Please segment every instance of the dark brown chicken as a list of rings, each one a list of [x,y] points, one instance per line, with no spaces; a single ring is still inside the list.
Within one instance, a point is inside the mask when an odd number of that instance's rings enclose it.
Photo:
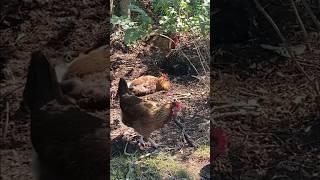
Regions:
[[[104,119],[96,117],[80,110],[66,99],[61,90],[56,77],[55,72],[46,58],[41,52],[37,51],[32,54],[32,58],[28,70],[27,81],[24,92],[24,102],[29,107],[31,115],[31,141],[35,152],[34,157],[34,172],[38,180],[67,180],[74,179],[89,180],[93,179],[100,180],[104,180],[108,178],[109,162],[109,129]]]
[[[122,77],[119,82],[118,93],[120,100],[120,105],[122,112],[122,120],[124,124],[135,129],[142,137],[140,139],[140,143],[144,144],[143,138],[147,139],[151,142],[154,147],[157,147],[157,145],[154,141],[149,138],[150,134],[154,131],[161,128],[164,124],[168,123],[172,118],[174,118],[181,109],[181,103],[175,101],[160,105],[156,103],[151,101],[147,101],[143,100],[132,94],[130,94],[126,81]]]
[[[141,96],[153,93],[157,91],[159,91],[163,90],[168,91],[171,87],[170,81],[167,75],[162,73],[160,77],[151,76],[151,75],[142,76],[133,80],[134,81],[128,82],[128,84],[129,90],[134,94],[138,96]]]
[[[178,48],[180,41],[180,37],[178,33],[169,33],[165,35],[159,34],[155,35],[151,35],[151,38],[146,42],[151,42],[155,47],[159,48],[160,52],[164,53],[165,57],[168,58],[172,50]]]
[[[64,69],[65,73],[63,73],[63,78],[69,75],[77,75],[82,76],[94,73],[106,71],[106,70],[110,69],[110,63],[106,60],[108,59],[110,55],[110,50],[109,52],[110,47],[107,45],[105,45],[90,51],[85,54],[81,54],[69,63],[65,65],[66,69],[65,68],[60,69],[62,70]]]

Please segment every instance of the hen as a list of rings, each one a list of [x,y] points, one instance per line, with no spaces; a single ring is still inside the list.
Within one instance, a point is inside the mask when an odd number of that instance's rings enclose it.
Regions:
[[[110,54],[109,49],[110,49],[108,45],[104,46],[102,46],[96,49],[94,49],[90,51],[85,54],[81,54],[69,63],[65,64],[61,64],[55,68],[56,71],[58,75],[58,81],[60,82],[65,79],[66,79],[67,76],[75,75],[82,76],[98,72],[102,72],[106,70],[110,69],[110,65],[107,60],[109,58]]]
[[[120,78],[118,89],[118,94],[120,98],[120,107],[122,111],[122,120],[125,125],[131,127],[141,135],[140,142],[143,146],[144,144],[143,138],[149,139],[148,140],[156,149],[158,146],[153,140],[149,138],[150,134],[154,131],[161,128],[164,124],[168,123],[171,119],[176,117],[177,113],[181,110],[182,104],[176,101],[160,105],[154,102],[150,101],[146,101],[130,93],[128,88],[127,83],[123,78]]]
[[[55,67],[59,83],[63,92],[70,97],[82,108],[88,110],[103,110],[108,108],[109,102],[109,95],[107,92],[110,78],[108,77],[109,73],[103,73],[109,70],[109,64],[107,60],[108,50],[109,46],[102,46],[98,48],[93,50],[92,50],[85,54],[82,54],[78,57],[74,59],[71,63],[65,64],[61,64]],[[102,79],[106,79],[103,82]]]
[[[130,91],[137,96],[141,96],[153,93],[157,91],[159,91],[163,90],[168,91],[171,87],[171,85],[168,76],[165,74],[161,74],[161,76],[159,77],[157,77],[149,75],[139,77],[130,82],[128,82],[128,86]]]
[[[159,48],[160,52],[164,53],[165,57],[168,58],[172,50],[172,49],[176,49],[179,45],[180,41],[180,37],[178,33],[169,33],[166,35],[161,35],[163,34],[157,35],[151,35],[151,38],[146,42],[150,42],[151,41],[153,45],[154,46],[158,48]]]
[[[39,51],[33,53],[28,70],[27,81],[24,91],[24,101],[30,110],[31,116],[31,140],[33,148],[35,152],[33,161],[36,179],[43,180],[53,180],[57,179],[64,180],[74,179],[89,180],[93,179],[100,180],[108,179],[109,161],[109,129],[104,119],[96,117],[78,109],[75,105],[68,101],[62,93],[54,70],[44,55]]]

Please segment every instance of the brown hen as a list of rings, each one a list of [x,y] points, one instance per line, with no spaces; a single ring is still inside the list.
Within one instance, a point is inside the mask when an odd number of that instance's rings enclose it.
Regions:
[[[140,139],[140,142],[143,146],[144,144],[143,138],[149,139],[148,140],[156,149],[158,146],[153,140],[149,138],[151,133],[156,130],[160,129],[164,124],[168,123],[171,119],[176,117],[177,113],[181,110],[181,103],[176,101],[167,103],[161,105],[151,101],[147,101],[140,98],[130,93],[128,88],[127,83],[123,78],[120,78],[118,90],[118,94],[120,98],[120,105],[122,112],[122,120],[124,124],[132,128],[142,136]]]
[[[161,74],[161,76],[159,77],[157,77],[149,75],[139,77],[128,83],[129,90],[134,94],[137,96],[141,96],[153,93],[159,91],[163,90],[168,91],[171,87],[171,85],[168,76],[165,74]]]

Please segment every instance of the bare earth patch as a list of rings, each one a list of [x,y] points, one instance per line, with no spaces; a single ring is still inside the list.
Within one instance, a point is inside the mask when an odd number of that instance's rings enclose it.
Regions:
[[[172,121],[159,130],[152,133],[151,137],[155,142],[165,146],[156,151],[151,147],[143,151],[137,146],[138,135],[130,128],[126,126],[121,122],[119,100],[112,98],[111,113],[111,126],[112,152],[112,159],[111,168],[116,168],[121,160],[126,159],[130,161],[121,172],[110,172],[114,175],[111,177],[116,179],[116,176],[128,176],[135,178],[142,176],[142,179],[157,179],[157,177],[163,179],[185,178],[189,179],[200,179],[200,170],[209,163],[209,156],[210,152],[201,152],[207,156],[194,155],[198,148],[191,147],[185,140],[178,126]],[[181,60],[188,64],[187,60],[180,59],[178,60],[172,59],[166,60],[155,52],[152,52],[149,45],[137,45],[129,53],[125,53],[119,50],[114,50],[111,56],[112,82],[111,94],[115,96],[118,86],[119,78],[123,77],[128,80],[132,80],[142,75],[154,75],[158,76],[161,73],[168,73],[172,84],[172,91],[175,97],[184,97],[180,99],[185,107],[182,112],[179,119],[184,126],[187,134],[199,145],[209,145],[209,139],[208,135],[209,125],[204,127],[201,125],[209,121],[209,106],[208,102],[209,88],[209,76],[204,76],[204,79],[200,80],[193,78],[190,74],[182,75],[177,72],[173,74],[164,66],[160,66],[164,63],[170,64],[170,61],[177,61]],[[164,92],[153,93],[142,98],[159,102],[169,102],[173,97]],[[133,155],[125,155],[123,151],[127,143],[127,152]],[[136,174],[132,174],[129,167],[133,168]],[[147,157],[142,157],[150,152],[152,154]]]

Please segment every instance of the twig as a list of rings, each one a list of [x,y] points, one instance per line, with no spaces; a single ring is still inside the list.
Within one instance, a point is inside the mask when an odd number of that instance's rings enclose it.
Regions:
[[[124,149],[124,154],[128,156],[131,156],[135,154],[136,153],[131,154],[127,152],[127,146],[129,142],[127,142]]]
[[[308,43],[308,34],[305,27],[303,22],[297,9],[295,2],[292,0],[291,1],[291,3],[293,8],[298,21],[301,28],[303,32],[305,42],[307,43],[307,49],[310,50],[311,50],[310,43]]]
[[[303,73],[308,80],[312,83],[313,82],[311,78],[309,76],[300,65],[295,58],[293,53],[291,49],[292,48],[289,48],[287,41],[283,35],[282,34],[278,27],[275,23],[271,17],[264,9],[258,1],[259,0],[254,0],[256,6],[263,14],[271,24],[278,35],[283,43],[291,58],[291,59],[295,64],[299,71]]]
[[[200,75],[197,69],[187,56],[181,49],[180,53],[181,52],[183,56],[187,59],[190,64],[194,69],[198,75],[199,77]]]
[[[293,179],[286,175],[275,175],[270,179],[272,180],[279,179],[283,179],[281,178],[286,179],[292,180]]]
[[[206,64],[206,62],[201,54],[198,46],[194,43],[194,44],[196,48],[197,53],[200,60],[200,62],[202,66],[204,73],[207,73],[206,68],[204,64]]]
[[[174,99],[190,99],[191,98],[191,94],[190,93],[186,93],[184,94],[174,94],[177,96],[174,96]]]
[[[250,108],[255,108],[255,109],[259,107],[259,105],[253,105],[242,103],[231,103],[233,104],[229,104],[220,106],[213,107],[211,111],[215,111],[223,109],[234,108],[245,108],[243,109]]]
[[[210,116],[214,119],[219,118],[229,117],[238,116],[255,116],[255,117],[260,115],[260,113],[247,111],[238,111],[234,112],[230,112],[215,114],[214,113]]]
[[[2,99],[4,99],[16,91],[25,86],[23,85],[25,84],[22,84],[18,86],[12,90],[1,96]]]
[[[302,0],[302,2],[304,6],[305,7],[307,12],[311,17],[319,32],[320,30],[320,23],[310,7],[308,3],[304,0]]]
[[[176,43],[173,39],[163,34],[161,34],[153,33],[149,35],[149,37],[158,36],[165,38],[171,41],[172,43]]]
[[[140,160],[151,156],[152,155],[159,153],[161,151],[158,149],[154,150],[153,152],[142,155],[139,157],[138,156],[138,160]]]
[[[188,142],[189,145],[193,147],[197,147],[197,146],[188,134],[185,133],[185,129],[182,123],[180,123],[175,117],[173,121],[177,124],[176,125],[181,129],[184,139]]]
[[[291,55],[289,56],[293,56],[293,54],[291,50],[289,50],[287,41],[283,35],[280,30],[271,17],[264,9],[258,1],[259,0],[254,0],[255,3],[258,10],[260,10],[262,14],[266,17],[269,22],[273,27],[277,34],[285,45],[285,48],[289,51],[287,52]]]

